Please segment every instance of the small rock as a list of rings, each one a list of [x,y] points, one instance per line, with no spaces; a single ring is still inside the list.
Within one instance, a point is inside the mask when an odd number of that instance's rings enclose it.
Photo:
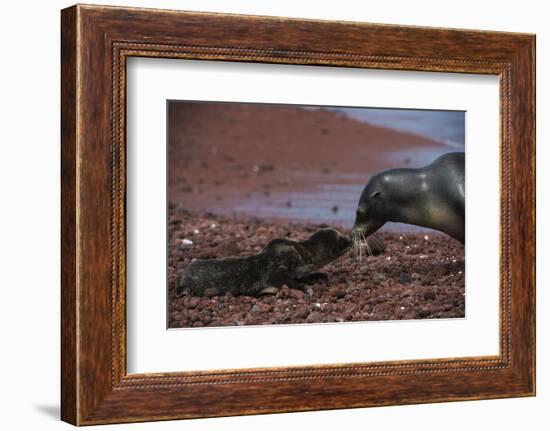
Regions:
[[[458,300],[455,298],[447,298],[445,302],[445,304],[450,305],[451,307],[451,308],[457,305],[458,305]]]
[[[420,284],[424,286],[430,285],[432,283],[433,279],[431,276],[427,275],[422,275],[420,279]]]
[[[276,300],[275,295],[268,295],[270,296],[266,296],[262,297],[262,301],[266,304],[273,304]]]
[[[307,322],[309,323],[313,323],[320,322],[323,316],[322,312],[314,311],[307,316]]]
[[[295,317],[301,319],[306,318],[309,314],[310,312],[307,306],[303,305],[299,305],[295,310],[294,313]]]
[[[429,290],[425,292],[423,296],[425,300],[435,300],[436,298],[436,293],[434,291],[430,290]]]
[[[194,309],[199,303],[200,299],[197,297],[190,297],[186,304],[185,304],[188,309]]]
[[[198,311],[194,310],[188,310],[187,315],[188,319],[193,321],[198,320],[200,315]]]
[[[412,288],[406,288],[408,289],[404,289],[401,296],[404,298],[408,297],[413,296],[414,292],[414,289]]]
[[[380,273],[376,273],[372,275],[372,280],[377,283],[380,283],[386,280],[386,276],[384,274]]]
[[[215,248],[214,254],[218,257],[225,257],[234,256],[238,255],[240,251],[239,243],[236,239],[230,238],[223,241]]]
[[[344,297],[346,294],[347,293],[345,288],[340,287],[336,287],[329,290],[329,291],[331,294],[333,296],[339,299]]]
[[[289,298],[290,294],[290,290],[288,286],[287,285],[283,285],[279,290],[276,295],[276,297],[280,299],[284,299]]]
[[[273,171],[274,170],[274,166],[271,164],[262,164],[260,165],[254,165],[252,168],[252,170],[255,174],[260,175],[265,172]]]
[[[295,299],[302,299],[305,297],[305,293],[303,291],[296,289],[290,289],[289,293],[289,297]]]
[[[411,276],[408,273],[402,272],[399,277],[399,282],[402,284],[407,284],[411,282],[412,280]]]
[[[431,310],[430,308],[422,307],[424,308],[420,308],[417,312],[420,317],[425,318],[423,317],[427,317],[431,314]]]
[[[180,243],[180,249],[185,249],[193,245],[193,241],[190,240],[186,238],[184,239],[182,239]]]
[[[435,275],[440,276],[440,277],[443,276],[447,275],[449,273],[449,269],[447,265],[443,263],[435,265],[434,270]]]

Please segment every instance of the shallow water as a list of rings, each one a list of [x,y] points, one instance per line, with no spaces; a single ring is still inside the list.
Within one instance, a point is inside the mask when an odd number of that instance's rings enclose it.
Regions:
[[[230,215],[237,217],[257,217],[265,220],[320,223],[347,229],[352,228],[359,198],[369,176],[356,174],[332,175],[330,183],[321,183],[325,177],[316,173],[295,171],[288,177],[297,176],[308,176],[314,182],[318,180],[317,184],[311,189],[291,192],[272,192],[267,197],[264,193],[256,192],[246,195],[238,191],[224,194],[224,206],[217,203],[207,204],[205,209],[219,214]],[[399,232],[419,232],[430,231],[429,229],[398,223],[387,223],[382,229]]]
[[[452,149],[459,150],[463,150],[465,141],[465,111],[459,111],[425,110],[403,109],[359,108],[337,107],[324,109],[340,112],[349,117],[375,125],[406,132],[425,137],[444,143]]]

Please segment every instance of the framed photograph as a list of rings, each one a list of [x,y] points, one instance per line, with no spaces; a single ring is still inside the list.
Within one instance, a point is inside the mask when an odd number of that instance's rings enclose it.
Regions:
[[[96,6],[79,4],[62,11],[62,185],[62,420],[82,425],[528,396],[535,395],[535,35]]]

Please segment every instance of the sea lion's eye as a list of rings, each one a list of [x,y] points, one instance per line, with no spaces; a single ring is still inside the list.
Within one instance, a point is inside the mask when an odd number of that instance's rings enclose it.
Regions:
[[[371,198],[376,198],[380,196],[381,194],[381,192],[377,191],[371,194]]]

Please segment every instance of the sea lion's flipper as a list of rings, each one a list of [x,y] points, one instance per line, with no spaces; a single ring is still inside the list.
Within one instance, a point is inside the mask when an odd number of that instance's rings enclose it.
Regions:
[[[297,277],[297,281],[301,283],[308,284],[315,284],[321,282],[328,284],[329,278],[328,274],[320,272],[313,272],[300,277]]]
[[[265,295],[275,294],[278,293],[279,289],[279,288],[271,286],[263,289],[259,292],[258,296]]]
[[[295,269],[295,273],[296,279],[301,279],[302,277],[306,277],[310,274],[315,272],[318,268],[319,267],[313,264],[304,264]]]
[[[286,266],[280,265],[271,271],[268,275],[266,282],[267,286],[281,287],[285,284],[291,288],[294,283],[294,281],[289,270]]]

